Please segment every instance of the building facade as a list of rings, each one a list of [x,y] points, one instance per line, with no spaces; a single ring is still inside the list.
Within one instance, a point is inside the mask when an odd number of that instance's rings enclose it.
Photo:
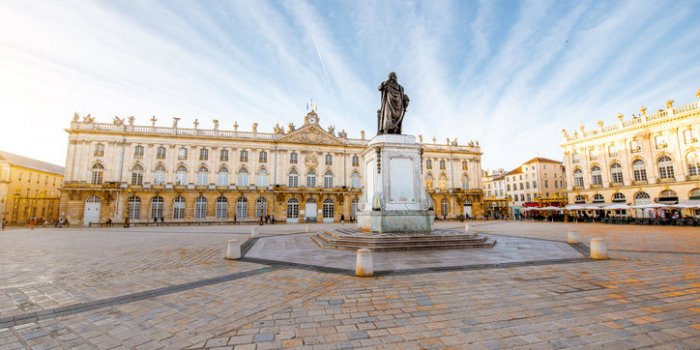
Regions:
[[[178,118],[174,118],[172,127],[156,126],[156,119],[152,117],[150,126],[135,125],[132,116],[127,121],[117,118],[111,123],[97,123],[89,115],[82,118],[76,114],[68,131],[69,139],[62,203],[62,208],[71,222],[94,223],[107,221],[120,222],[128,217],[132,222],[169,221],[251,221],[270,215],[277,221],[298,222],[333,222],[354,218],[363,188],[364,162],[360,155],[368,144],[363,131],[360,139],[349,138],[344,130],[336,133],[333,127],[321,128],[317,112],[310,111],[298,129],[291,122],[287,128],[276,125],[273,133],[259,132],[255,122],[250,131],[239,131],[236,123],[231,130],[220,130],[218,121],[214,120],[212,129],[201,129],[196,120],[193,128],[180,128]],[[427,189],[433,198],[436,215],[454,218],[469,212],[472,217],[482,215],[482,192],[480,188],[481,152],[477,144],[458,145],[455,139],[444,144],[424,143],[419,135],[423,148],[423,174]]]
[[[484,193],[484,205],[485,217],[489,219],[498,219],[506,217],[509,215],[509,198],[507,195],[505,179],[506,172],[502,169],[491,171],[484,171],[482,178],[482,189]]]
[[[64,170],[62,167],[6,152],[0,151],[0,219],[4,218],[8,224],[23,224],[28,222],[29,218],[35,217],[40,220],[54,221],[59,217],[60,190]]]
[[[531,159],[509,172],[505,176],[505,183],[507,196],[511,204],[510,209],[510,215],[516,218],[521,216],[525,207],[563,206],[567,204],[566,193],[566,186],[565,169],[561,162],[545,158],[537,157]]]
[[[668,100],[665,107],[652,114],[643,106],[638,114],[626,119],[622,114],[618,115],[617,122],[606,126],[603,121],[598,121],[596,128],[589,130],[582,126],[571,134],[564,129],[562,147],[565,159],[570,203],[593,203],[606,204],[615,203],[640,204],[659,203],[672,204],[700,199],[700,100],[681,107],[673,107],[674,101]],[[700,89],[696,95],[700,99]]]

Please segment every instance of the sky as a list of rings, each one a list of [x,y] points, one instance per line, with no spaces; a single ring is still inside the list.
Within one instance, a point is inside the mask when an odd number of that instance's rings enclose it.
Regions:
[[[222,129],[230,130],[235,120],[246,131],[257,121],[260,131],[271,132],[276,123],[302,125],[308,100],[316,102],[322,127],[332,125],[358,139],[362,129],[370,136],[376,134],[376,111],[379,107],[378,85],[394,70],[411,101],[403,126],[405,134],[422,135],[427,142],[435,136],[440,144],[455,137],[461,145],[476,139],[483,149],[482,167],[512,169],[535,155],[562,160],[561,129],[573,130],[584,124],[592,128],[599,119],[613,124],[619,112],[629,117],[643,105],[654,112],[672,97],[678,106],[697,101],[695,93],[700,86],[700,1],[523,1],[211,1],[80,1],[2,0],[0,8],[0,149],[61,165],[65,164],[68,128],[74,112],[95,117],[98,122],[111,122],[114,116],[135,116],[137,125],[150,125],[150,117],[156,116],[158,125],[171,126],[173,117],[183,118],[179,126],[190,126],[198,118],[201,128],[211,128],[213,119],[219,119]]]

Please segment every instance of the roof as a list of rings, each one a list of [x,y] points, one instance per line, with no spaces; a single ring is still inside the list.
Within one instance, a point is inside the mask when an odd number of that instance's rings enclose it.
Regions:
[[[522,166],[518,166],[518,167],[505,174],[506,176],[516,174],[522,173]]]
[[[0,151],[0,160],[5,160],[14,165],[37,170],[57,174],[64,175],[64,167],[45,162],[40,161],[22,156],[3,151]]]
[[[562,161],[559,161],[541,157],[535,157],[529,160],[522,164],[527,164],[535,162],[554,163],[558,164],[562,164]]]

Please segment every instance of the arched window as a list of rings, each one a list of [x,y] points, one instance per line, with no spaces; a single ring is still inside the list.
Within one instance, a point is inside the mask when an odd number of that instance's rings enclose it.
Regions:
[[[462,189],[464,190],[468,190],[469,188],[469,178],[467,174],[464,174],[462,177]]]
[[[448,215],[448,211],[449,207],[448,206],[448,202],[446,198],[443,198],[441,201],[441,209],[442,215],[446,217]]]
[[[198,220],[206,219],[207,201],[206,197],[200,196],[196,198],[195,203],[195,210],[194,217],[197,221]]]
[[[591,184],[594,185],[602,185],[602,171],[600,167],[596,165],[591,168]],[[583,178],[581,175],[581,180],[583,180]]]
[[[605,201],[605,200],[602,194],[595,194],[593,198],[593,203],[604,203]]]
[[[165,159],[165,151],[166,153],[165,147],[161,146],[156,150],[156,159]]]
[[[290,152],[290,163],[293,164],[297,164],[298,162],[298,154],[296,152],[292,152],[291,154]]]
[[[612,198],[612,202],[617,203],[622,203],[626,202],[626,198],[624,194],[620,192],[618,192],[614,194]]]
[[[443,174],[441,174],[439,178],[439,187],[441,191],[446,191],[447,189],[447,177]]]
[[[329,169],[324,175],[324,187],[327,188],[332,188],[333,186],[333,175],[331,171]]]
[[[137,164],[132,169],[132,174],[131,183],[132,185],[141,186],[143,183],[143,167]]]
[[[635,194],[635,205],[646,204],[647,204],[651,203],[651,199],[649,194],[645,192],[642,191]]]
[[[265,217],[267,216],[267,200],[263,197],[259,197],[256,201],[256,218]]]
[[[249,185],[248,176],[248,172],[246,168],[241,168],[238,173],[237,180],[237,185],[240,186],[247,186]]]
[[[221,166],[217,175],[217,185],[220,186],[228,186],[229,184],[229,173],[228,169],[224,166]]]
[[[164,201],[162,197],[160,196],[156,196],[152,198],[151,205],[151,219],[159,219],[163,217],[163,205]]]
[[[325,165],[332,165],[333,161],[333,158],[331,154],[327,154],[325,157]]]
[[[314,171],[313,170],[309,170],[306,175],[306,186],[310,188],[316,187],[316,175]]]
[[[611,177],[612,183],[618,184],[622,184],[624,181],[623,182],[623,177],[622,166],[618,163],[613,163],[610,168],[611,173]]]
[[[262,163],[266,163],[267,161],[267,152],[265,151],[260,151],[259,154],[259,162]]]
[[[173,204],[173,219],[184,219],[185,217],[185,213],[186,203],[184,197],[180,196],[179,196],[174,199]]]
[[[91,183],[94,184],[102,184],[103,182],[104,168],[101,164],[97,163],[93,165],[91,173]]]
[[[662,179],[670,179],[674,178],[674,173],[673,164],[671,158],[667,156],[663,156],[658,159],[658,163],[659,177]]]
[[[578,187],[582,187],[584,186],[583,173],[581,169],[577,168],[577,170],[576,168],[573,175],[574,181],[574,186]]]
[[[240,162],[247,162],[248,160],[248,151],[244,150],[241,150],[240,153]]]
[[[333,219],[334,217],[334,203],[332,199],[328,198],[326,198],[323,202],[323,209],[322,207],[323,214],[323,218],[326,219]]]
[[[689,199],[692,200],[700,200],[700,188],[696,188],[692,190],[691,190],[689,194]]]
[[[142,158],[144,154],[144,147],[139,145],[134,148],[134,157],[137,158]]]
[[[359,166],[359,157],[356,155],[355,154],[352,158],[352,166],[356,166],[355,167]]]
[[[247,198],[243,197],[239,197],[237,201],[236,210],[236,215],[238,219],[239,220],[247,218],[248,208],[248,202]]]
[[[678,201],[678,196],[676,192],[672,190],[664,190],[660,192],[658,201],[661,203],[666,204],[676,204]]]
[[[425,182],[426,189],[431,190],[433,187],[433,176],[430,174],[429,173],[426,177]]]
[[[692,152],[687,155],[686,160],[687,158],[688,174],[690,176],[696,176],[700,175],[700,153],[696,152]]]
[[[180,166],[177,168],[176,175],[175,184],[181,186],[183,186],[187,184],[187,170],[184,166]]]
[[[298,199],[294,198],[290,198],[287,202],[287,219],[297,219],[299,215],[299,203]]]
[[[157,185],[163,185],[165,182],[166,170],[164,166],[162,165],[157,165],[154,171],[154,184]]]
[[[228,201],[226,197],[222,195],[217,198],[216,203],[216,218],[219,219],[227,219]]]
[[[585,199],[586,198],[582,195],[577,195],[575,198],[575,203],[577,204],[581,204],[586,202]]]
[[[468,171],[468,162],[465,160],[463,160],[462,163],[462,170],[466,171],[467,169]]]
[[[96,144],[94,150],[94,154],[93,152],[94,157],[100,157],[104,156],[104,144]]]
[[[288,187],[293,188],[299,187],[298,186],[298,172],[295,170],[297,169],[291,169],[288,174]]]
[[[100,201],[99,197],[92,195],[94,196],[91,196],[86,199],[86,203],[100,203]]]
[[[207,161],[208,159],[208,149],[202,148],[204,149],[200,149],[199,160],[202,161]]]
[[[128,215],[129,219],[134,220],[135,220],[139,219],[140,215],[140,208],[141,200],[139,197],[133,196],[128,199]]]
[[[440,170],[445,170],[446,168],[446,164],[445,160],[440,160],[439,162]]]
[[[353,172],[351,176],[351,186],[354,188],[359,188],[361,187],[361,183],[360,174],[357,172]]]
[[[197,174],[196,185],[201,186],[205,186],[209,184],[209,173],[207,168],[203,166],[201,167],[200,167]]]
[[[259,170],[257,174],[257,186],[264,187],[268,186],[268,173],[266,169],[263,168],[259,169]]]
[[[220,157],[219,157],[221,162],[227,162],[229,159],[229,151],[225,149],[222,149],[220,152]]]
[[[636,160],[632,163],[634,180],[637,181],[647,181],[647,175],[644,161],[643,161],[639,159],[637,160]]]
[[[432,169],[432,161],[431,159],[427,159],[426,162],[426,169]]]

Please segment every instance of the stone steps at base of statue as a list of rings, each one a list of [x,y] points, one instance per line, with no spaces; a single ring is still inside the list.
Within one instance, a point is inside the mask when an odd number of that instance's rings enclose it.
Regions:
[[[465,234],[457,236],[433,236],[431,240],[423,238],[414,240],[412,235],[395,235],[385,236],[376,234],[374,238],[370,237],[342,236],[340,238],[331,231],[326,231],[309,236],[320,247],[326,249],[331,249],[354,250],[362,248],[366,248],[375,251],[398,251],[430,249],[454,249],[477,248],[492,248],[496,243],[496,241],[491,241],[486,237],[475,234]]]

